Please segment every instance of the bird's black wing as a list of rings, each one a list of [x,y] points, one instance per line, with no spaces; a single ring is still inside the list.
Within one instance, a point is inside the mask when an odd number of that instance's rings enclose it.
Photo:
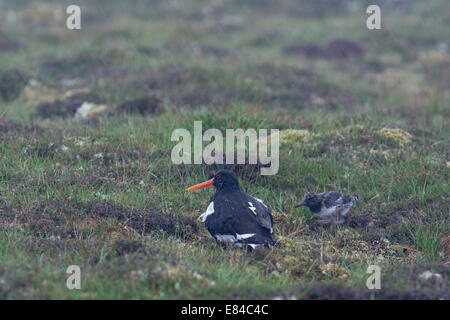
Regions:
[[[258,224],[262,227],[266,229],[271,233],[273,232],[273,217],[270,209],[259,199],[249,195],[246,195],[247,197],[248,210],[249,214],[254,215]]]
[[[217,239],[234,236],[237,242],[255,244],[266,244],[270,245],[275,242],[273,234],[273,221],[270,209],[257,199],[241,191],[229,195],[215,194],[211,199],[214,204],[214,213],[205,221],[208,231]]]
[[[334,206],[342,204],[343,200],[343,194],[339,192],[335,191],[331,191],[329,192],[325,192],[321,194],[320,194],[323,200],[324,205],[328,208]]]

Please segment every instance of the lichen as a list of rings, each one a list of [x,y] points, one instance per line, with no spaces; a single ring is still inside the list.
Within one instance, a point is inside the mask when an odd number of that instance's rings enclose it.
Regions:
[[[412,138],[411,134],[401,129],[395,128],[382,128],[382,129],[378,131],[378,132],[380,136],[401,146],[403,146],[411,142]]]
[[[371,155],[380,157],[381,158],[387,160],[391,160],[395,158],[397,154],[391,149],[382,150],[376,149],[370,149],[369,152]]]
[[[279,131],[279,145],[282,146],[291,146],[299,143],[304,141],[305,138],[310,137],[312,136],[310,132],[308,130],[286,129],[287,130],[283,130]],[[270,144],[273,137],[272,135],[267,137],[267,141],[262,141],[259,143],[266,144]]]
[[[27,105],[36,105],[40,103],[49,102],[53,102],[59,99],[61,95],[56,89],[48,88],[38,81],[33,79],[31,79],[28,84],[24,89],[21,94],[19,98],[20,101]]]
[[[280,131],[280,145],[293,145],[302,141],[306,137],[312,136],[308,130],[304,130],[286,129],[288,130],[284,130]]]
[[[365,127],[362,125],[349,125],[344,128],[345,133],[346,132],[353,133],[359,133],[363,132]]]
[[[322,274],[329,276],[336,276],[341,279],[345,279],[348,278],[348,274],[346,270],[338,265],[339,264],[332,263],[328,263],[327,264],[323,264],[320,268],[322,272]]]
[[[450,61],[450,55],[444,52],[443,52],[436,50],[431,50],[420,54],[419,58],[420,62],[427,66],[432,65],[438,65],[442,63],[449,63]]]
[[[295,249],[297,247],[295,241],[287,237],[281,236],[277,238],[277,241],[282,244],[283,247],[287,249]]]

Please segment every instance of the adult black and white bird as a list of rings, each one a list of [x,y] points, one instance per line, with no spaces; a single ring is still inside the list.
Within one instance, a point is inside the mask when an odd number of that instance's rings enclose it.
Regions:
[[[328,191],[330,192],[316,193],[307,193],[304,199],[294,207],[307,206],[315,216],[319,218],[319,222],[323,224],[340,224],[344,223],[347,214],[352,206],[356,197],[352,195],[346,196],[343,193],[335,191]]]
[[[233,172],[226,170],[220,170],[214,174],[213,178],[201,183],[188,188],[188,190],[193,190],[213,185],[216,189],[215,194],[211,197],[209,205],[206,210],[200,217],[213,238],[221,242],[231,242],[234,246],[241,247],[245,244],[254,248],[261,246],[268,247],[276,243],[273,232],[273,218],[270,210],[261,200],[246,193],[241,190],[237,176]]]

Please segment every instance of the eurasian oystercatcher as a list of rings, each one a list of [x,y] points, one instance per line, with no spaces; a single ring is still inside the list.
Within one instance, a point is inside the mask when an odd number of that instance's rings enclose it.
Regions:
[[[307,206],[313,214],[319,218],[319,222],[323,224],[339,224],[343,223],[348,212],[353,205],[353,201],[357,198],[353,195],[345,196],[343,193],[335,191],[329,191],[331,192],[317,193],[307,193],[304,199],[294,207]]]
[[[214,174],[213,178],[201,183],[188,188],[189,191],[213,185],[216,189],[215,194],[211,197],[209,206],[206,211],[200,217],[210,233],[217,241],[226,242],[231,242],[235,246],[249,245],[253,248],[260,246],[268,247],[276,243],[273,233],[273,218],[270,209],[259,199],[249,195],[240,189],[238,178],[233,172],[226,170],[221,170]]]

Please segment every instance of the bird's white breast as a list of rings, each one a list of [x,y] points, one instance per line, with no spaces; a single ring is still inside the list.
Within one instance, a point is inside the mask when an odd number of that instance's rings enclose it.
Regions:
[[[346,216],[346,215],[350,209],[351,205],[339,205],[341,206],[335,205],[337,206],[325,207],[325,205],[317,215],[323,218],[325,217],[329,217],[336,216],[337,214],[340,216]]]
[[[333,206],[326,208],[328,207],[323,206],[320,212],[319,211],[319,216],[322,217],[327,217],[335,215],[338,213],[337,210],[339,211],[340,210],[336,207],[338,206]]]

